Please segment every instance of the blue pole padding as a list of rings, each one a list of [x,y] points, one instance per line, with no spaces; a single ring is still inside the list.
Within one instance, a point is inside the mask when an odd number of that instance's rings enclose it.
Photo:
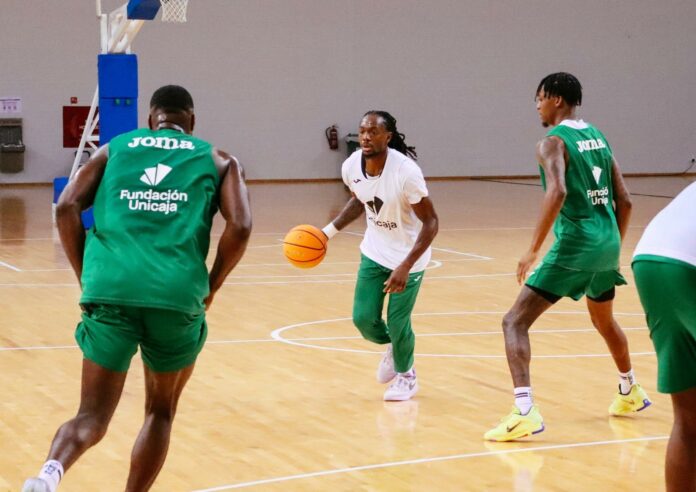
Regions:
[[[57,204],[61,194],[68,183],[69,177],[65,176],[63,177],[58,177],[53,180],[53,209]],[[94,223],[93,211],[92,207],[91,207],[81,213],[81,218],[83,226],[86,230],[92,227]]]
[[[127,15],[128,19],[134,19],[153,20],[160,8],[160,0],[129,0],[127,7]]]
[[[136,129],[138,125],[137,109],[138,89],[138,76],[137,57],[133,54],[103,54],[98,56],[99,110],[99,131],[100,145],[107,143],[115,136]]]

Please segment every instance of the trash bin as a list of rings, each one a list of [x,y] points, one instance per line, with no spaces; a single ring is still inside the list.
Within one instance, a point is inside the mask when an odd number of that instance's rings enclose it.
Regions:
[[[22,137],[22,118],[7,118],[5,119],[0,119],[0,172],[5,173],[17,173],[23,171],[24,167],[24,158],[25,148]]]
[[[348,134],[345,138],[347,149],[347,156],[349,156],[359,148],[359,143],[358,134]]]

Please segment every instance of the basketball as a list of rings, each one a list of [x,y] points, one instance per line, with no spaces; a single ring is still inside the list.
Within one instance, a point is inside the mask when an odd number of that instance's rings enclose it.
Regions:
[[[327,241],[326,237],[322,231],[314,226],[305,224],[294,227],[287,233],[283,241],[283,252],[288,261],[293,265],[300,268],[311,268],[319,264],[323,259],[327,250]]]

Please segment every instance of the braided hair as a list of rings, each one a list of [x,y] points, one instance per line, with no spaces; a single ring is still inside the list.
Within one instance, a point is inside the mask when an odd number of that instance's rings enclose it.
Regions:
[[[535,96],[543,89],[544,93],[548,96],[554,97],[559,96],[570,106],[580,106],[582,102],[582,87],[578,79],[570,73],[562,72],[547,75],[539,84]]]
[[[408,146],[405,142],[405,135],[399,132],[396,125],[397,121],[391,114],[385,111],[371,110],[364,114],[364,117],[372,115],[382,118],[385,129],[393,134],[388,144],[388,146],[406,155],[412,159],[417,161],[417,154],[414,146]]]

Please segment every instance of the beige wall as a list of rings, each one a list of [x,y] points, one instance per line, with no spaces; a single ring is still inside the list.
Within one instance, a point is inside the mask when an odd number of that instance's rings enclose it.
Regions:
[[[696,99],[696,32],[691,24],[696,17],[696,1],[588,0],[581,2],[550,0],[431,0],[191,0],[187,25],[147,23],[133,45],[140,61],[141,123],[150,93],[164,83],[181,83],[193,92],[199,120],[197,134],[236,154],[246,165],[248,178],[337,178],[344,152],[331,152],[323,136],[324,127],[337,122],[341,137],[354,130],[364,110],[386,108],[398,118],[399,126],[419,152],[421,164],[427,176],[534,174],[536,170],[533,155],[534,143],[543,133],[533,108],[533,92],[542,75],[563,69],[577,74],[586,89],[581,115],[605,131],[625,172],[673,172],[685,169],[696,150],[694,103]],[[87,105],[94,91],[99,35],[92,1],[2,0],[0,22],[0,96],[22,96],[27,150],[25,172],[16,175],[0,174],[0,182],[46,182],[69,171],[73,151],[62,149],[61,110],[74,95]]]

